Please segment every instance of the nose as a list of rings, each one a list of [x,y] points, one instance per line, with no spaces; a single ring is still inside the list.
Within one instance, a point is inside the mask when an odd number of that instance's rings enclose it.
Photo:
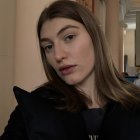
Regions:
[[[60,63],[60,62],[64,61],[62,60],[65,59],[67,56],[66,49],[65,51],[65,46],[58,44],[60,45],[55,45],[54,54],[55,60]]]

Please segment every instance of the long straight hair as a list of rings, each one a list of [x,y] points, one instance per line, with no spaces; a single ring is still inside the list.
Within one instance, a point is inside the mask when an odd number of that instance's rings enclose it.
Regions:
[[[40,34],[42,27],[43,24],[48,20],[50,20],[54,18],[61,17],[74,20],[82,24],[86,29],[90,36],[92,40],[95,53],[95,84],[98,96],[99,102],[99,103],[113,101],[121,103],[124,107],[128,107],[135,103],[139,102],[140,100],[140,89],[135,86],[132,84],[124,80],[123,78],[117,70],[114,65],[108,48],[109,48],[105,37],[102,31],[100,24],[94,15],[85,7],[76,2],[67,0],[60,0],[53,2],[50,6],[44,9],[40,16],[37,28],[38,38],[40,42]],[[49,81],[49,82],[44,85],[47,86],[51,86],[62,92],[64,95],[65,104],[65,108],[70,111],[73,111],[81,109],[82,107],[87,105],[87,103],[91,101],[90,100],[85,94],[80,91],[79,91],[73,86],[68,85],[57,75],[55,71],[49,63],[48,63],[44,49],[41,46],[40,49],[42,60],[46,75]]]

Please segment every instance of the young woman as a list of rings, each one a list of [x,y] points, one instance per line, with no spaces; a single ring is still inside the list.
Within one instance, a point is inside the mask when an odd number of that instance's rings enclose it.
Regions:
[[[14,91],[18,104],[15,110],[12,114],[4,133],[1,137],[1,140],[79,140],[140,140],[140,89],[124,80],[123,78],[116,69],[109,54],[107,43],[101,29],[100,24],[91,12],[81,5],[73,1],[60,0],[53,3],[47,8],[44,9],[40,16],[38,23],[37,30],[42,60],[48,81],[30,94],[28,92],[14,86]]]

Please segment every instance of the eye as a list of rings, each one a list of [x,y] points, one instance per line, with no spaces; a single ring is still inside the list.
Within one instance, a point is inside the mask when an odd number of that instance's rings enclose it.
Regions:
[[[73,40],[74,38],[75,40],[76,35],[72,34],[69,34],[64,37],[64,41],[69,42]]]
[[[51,43],[44,43],[42,46],[46,52],[50,52],[52,50],[53,46],[53,44]]]

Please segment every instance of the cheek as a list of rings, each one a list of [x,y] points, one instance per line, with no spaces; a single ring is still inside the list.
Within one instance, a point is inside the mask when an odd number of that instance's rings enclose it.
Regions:
[[[47,56],[46,59],[47,57],[47,61],[49,64],[50,65],[55,69],[55,65],[56,65],[54,60],[52,56]]]
[[[83,59],[84,63],[85,66],[90,69],[94,67],[95,63],[95,56],[93,44],[89,42],[88,46],[85,47],[85,49],[83,49],[83,53],[82,51],[83,55],[81,59]]]
[[[84,60],[89,62],[86,63],[90,63],[92,61],[93,62],[95,58],[94,49],[93,45],[91,41],[87,41],[89,42],[83,42],[85,43],[81,44],[82,48],[81,46],[82,50],[81,48],[79,52],[78,52],[80,57],[82,57],[80,58]]]
[[[91,49],[91,50],[86,52],[85,55],[85,59],[83,60],[86,68],[87,68],[87,70],[93,69],[95,64],[95,58],[93,49]]]

